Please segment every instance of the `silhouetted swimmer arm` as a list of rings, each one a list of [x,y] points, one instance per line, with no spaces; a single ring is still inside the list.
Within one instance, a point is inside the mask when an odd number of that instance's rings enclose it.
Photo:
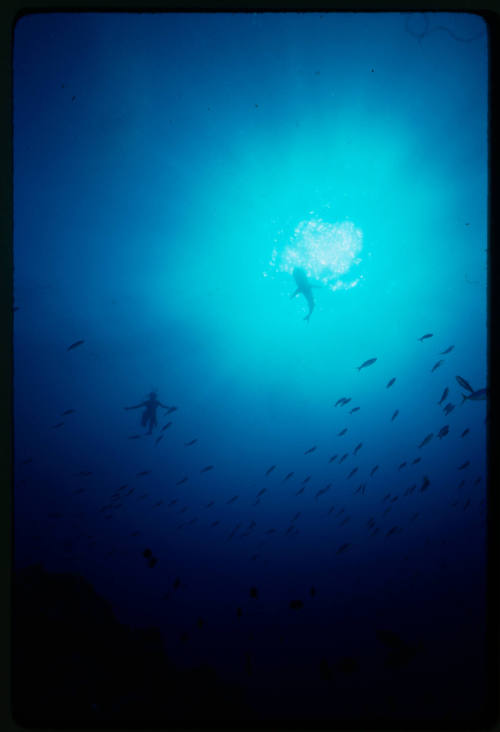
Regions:
[[[125,410],[137,409],[143,407],[147,406],[146,403],[140,403],[142,404],[132,406],[124,407]]]

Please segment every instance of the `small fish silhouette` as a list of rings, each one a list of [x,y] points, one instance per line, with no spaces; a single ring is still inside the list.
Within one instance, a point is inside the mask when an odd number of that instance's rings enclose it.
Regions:
[[[355,367],[358,371],[369,366],[373,364],[377,361],[377,358],[371,358],[361,364],[361,366],[357,367]]]
[[[72,350],[77,347],[82,345],[86,341],[82,340],[77,340],[68,347],[67,350],[68,351]]]
[[[424,446],[428,444],[433,437],[433,433],[429,433],[422,441],[418,446],[418,448],[422,448]]]
[[[429,487],[430,483],[430,481],[427,476],[424,476],[422,485],[420,489],[420,492],[424,492]]]
[[[449,390],[447,386],[444,390],[440,400],[439,399],[438,405],[440,406],[442,403],[446,398],[449,392]]]
[[[473,388],[470,385],[463,377],[456,375],[456,379],[460,386],[472,393],[474,392]]]
[[[338,549],[336,553],[339,554],[343,553],[352,545],[349,543],[343,543]]]

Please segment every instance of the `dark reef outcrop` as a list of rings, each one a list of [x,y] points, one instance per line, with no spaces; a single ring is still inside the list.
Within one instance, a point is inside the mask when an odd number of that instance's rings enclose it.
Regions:
[[[13,719],[22,726],[89,726],[115,724],[119,726],[181,726],[210,723],[220,724],[246,720],[252,716],[243,702],[240,687],[221,682],[213,668],[206,666],[185,670],[176,669],[167,658],[161,634],[157,628],[133,629],[118,622],[109,603],[97,594],[91,584],[81,576],[69,573],[61,574],[46,572],[41,564],[15,571],[13,578],[12,689]]]

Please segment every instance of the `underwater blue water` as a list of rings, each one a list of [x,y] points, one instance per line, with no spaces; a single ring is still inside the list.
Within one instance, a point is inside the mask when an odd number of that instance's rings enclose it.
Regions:
[[[487,37],[483,19],[471,14],[88,14],[27,15],[15,27],[14,66],[14,370],[15,562],[19,567],[40,560],[51,571],[80,572],[110,601],[120,622],[161,627],[169,657],[182,668],[208,662],[223,677],[240,683],[257,714],[278,718],[353,718],[358,714],[421,718],[478,715],[485,700],[485,631],[486,401],[462,401],[458,374],[476,390],[487,387]],[[306,269],[327,260],[309,323],[303,320],[309,310],[291,275],[295,255]],[[387,651],[375,633],[390,629],[421,650],[397,673],[383,664]],[[173,413],[158,408],[158,425],[149,437],[140,423],[141,411],[123,409],[142,402],[153,389]],[[335,671],[336,702],[318,670],[322,657],[334,668],[345,657],[357,659],[356,672]],[[100,510],[123,484],[135,490],[112,509]],[[151,570],[141,553],[147,546],[159,560]],[[334,269],[340,255],[347,271]],[[312,231],[307,250],[303,232]]]

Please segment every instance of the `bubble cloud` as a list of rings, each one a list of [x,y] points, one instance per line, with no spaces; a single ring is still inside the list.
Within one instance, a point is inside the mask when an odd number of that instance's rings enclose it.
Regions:
[[[349,221],[329,223],[319,218],[301,221],[296,227],[288,245],[280,253],[274,248],[270,264],[277,271],[291,273],[295,267],[302,267],[306,272],[308,277],[316,280],[333,289],[349,289],[355,286],[363,276],[359,275],[355,280],[345,277],[354,265],[358,265],[361,261],[359,254],[362,248],[362,232]]]

